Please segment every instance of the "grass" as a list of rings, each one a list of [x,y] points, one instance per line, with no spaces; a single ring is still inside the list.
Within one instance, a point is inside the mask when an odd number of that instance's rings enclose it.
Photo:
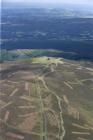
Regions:
[[[52,56],[50,55],[55,56],[63,52],[58,50],[52,49],[21,49],[23,50],[19,49],[13,50],[7,50],[3,49],[1,50],[0,51],[0,55],[1,53],[0,58],[0,62],[7,61],[22,60],[26,60],[30,59],[34,57],[35,57],[39,56],[37,57],[44,56]]]
[[[50,57],[42,56],[44,57],[40,57],[32,58],[32,62],[35,63],[48,64],[53,64],[57,65],[59,63],[63,63],[63,60],[62,62],[61,58]]]
[[[85,121],[86,119],[88,123],[91,124],[93,123],[93,111],[91,111],[91,112],[81,107],[80,109],[79,109],[85,119]]]

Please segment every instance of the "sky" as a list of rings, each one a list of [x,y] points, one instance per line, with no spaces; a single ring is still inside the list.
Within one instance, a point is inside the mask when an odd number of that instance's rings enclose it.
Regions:
[[[89,4],[87,5],[91,4],[90,5],[92,4],[93,6],[93,0],[0,0],[0,1],[5,2],[20,2],[24,3],[22,2],[29,3],[65,3],[78,4],[87,4],[85,5]]]

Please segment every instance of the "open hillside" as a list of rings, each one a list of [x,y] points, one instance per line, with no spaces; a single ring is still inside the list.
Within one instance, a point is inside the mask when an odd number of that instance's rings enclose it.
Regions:
[[[0,126],[1,130],[0,131],[1,135],[0,136],[0,140],[59,140],[93,140],[93,67],[92,62],[78,62],[62,59],[64,58],[44,57],[34,57],[28,60],[5,61],[0,64],[1,68],[0,75],[0,116]]]

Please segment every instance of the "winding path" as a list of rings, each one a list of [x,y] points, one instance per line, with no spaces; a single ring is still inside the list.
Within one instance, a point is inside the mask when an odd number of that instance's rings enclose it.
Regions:
[[[41,80],[43,84],[43,85],[46,89],[47,90],[53,95],[55,96],[58,102],[58,104],[60,112],[60,124],[59,137],[60,140],[64,140],[65,133],[66,133],[64,125],[63,114],[61,102],[62,102],[62,100],[58,95],[57,96],[55,92],[49,89],[44,79],[44,77],[38,79]]]

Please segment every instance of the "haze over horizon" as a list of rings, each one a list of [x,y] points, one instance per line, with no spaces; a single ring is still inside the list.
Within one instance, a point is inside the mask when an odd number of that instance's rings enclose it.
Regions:
[[[61,4],[59,3],[63,4],[61,3],[71,4],[75,4],[88,5],[93,5],[93,0],[88,1],[90,0],[81,0],[83,1],[79,0],[50,0],[52,1],[48,0],[41,0],[43,1],[39,0],[33,0],[35,1],[31,0],[25,0],[27,1],[23,0],[0,0],[1,2],[5,3],[9,2],[14,3],[41,3],[39,4],[49,3],[54,4],[52,3],[56,4],[55,3]]]

